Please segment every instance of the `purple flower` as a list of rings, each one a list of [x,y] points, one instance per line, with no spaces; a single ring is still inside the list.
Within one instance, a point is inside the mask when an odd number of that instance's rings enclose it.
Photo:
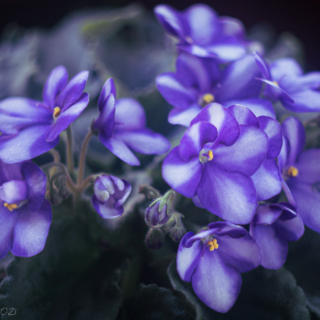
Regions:
[[[110,219],[115,218],[121,215],[124,211],[123,205],[130,193],[132,189],[130,183],[125,180],[122,180],[114,176],[110,175],[100,175],[96,180],[94,184],[94,194],[92,198],[92,203],[96,211],[105,219]]]
[[[69,126],[81,113],[86,107],[89,101],[89,97],[87,93],[82,93],[86,84],[88,75],[87,71],[80,72],[67,83],[68,79],[68,75],[66,70],[62,65],[52,70],[46,82],[43,93],[43,102],[33,100],[26,98],[8,98],[0,102],[0,132],[2,132],[0,139],[0,159],[7,163],[14,163],[28,160],[48,151],[57,145],[59,141],[59,134]]]
[[[278,159],[280,170],[283,178],[282,183],[283,189],[290,203],[297,207],[297,212],[302,219],[305,225],[314,230],[320,233],[320,164],[320,149],[310,149],[302,152],[305,142],[305,133],[303,125],[295,118],[289,117],[282,123],[282,127],[284,138],[282,149]]]
[[[112,77],[106,81],[101,93],[98,102],[99,116],[92,125],[92,130],[99,132],[99,140],[112,152],[119,158],[130,165],[140,165],[140,162],[130,149],[143,154],[161,154],[170,150],[170,143],[165,137],[146,128],[146,120],[145,111],[138,101],[131,98],[123,98],[115,101],[116,94],[116,90]]]
[[[176,73],[166,73],[157,77],[156,81],[158,90],[169,103],[175,107],[170,113],[168,121],[173,124],[180,124],[185,126],[189,126],[191,121],[201,110],[205,106],[212,102],[217,102],[221,104],[225,107],[235,104],[241,104],[252,110],[255,115],[259,116],[263,115],[275,118],[275,116],[272,104],[266,100],[259,99],[261,84],[255,78],[262,76],[256,64],[253,56],[248,55],[230,64],[222,72],[215,60],[209,59],[203,59],[187,54],[182,54],[177,58],[176,69]]]
[[[233,306],[239,294],[242,282],[241,273],[249,271],[255,268],[259,265],[261,260],[260,251],[256,243],[244,228],[227,222],[217,222],[209,224],[208,228],[195,235],[189,231],[183,238],[180,243],[177,256],[177,270],[182,280],[188,282],[192,282],[192,286],[197,296],[209,307],[219,312],[225,313]]]
[[[224,219],[236,224],[245,224],[251,221],[257,206],[257,195],[254,183],[250,177],[257,171],[265,159],[269,150],[269,140],[267,134],[257,126],[250,126],[239,123],[229,110],[218,104],[210,104],[204,108],[192,122],[182,138],[179,146],[173,149],[164,160],[162,169],[163,177],[172,188],[186,197],[193,197],[197,195],[201,203],[206,209]],[[245,108],[252,121],[258,121],[251,111]]]
[[[49,230],[52,218],[52,213],[50,203],[44,199],[46,190],[46,177],[42,170],[34,164],[29,162],[10,164],[6,164],[0,161],[0,259],[4,257],[10,250],[14,255],[24,257],[30,257],[42,251],[45,245]]]
[[[256,62],[263,76],[262,82],[266,83],[267,85],[264,93],[267,99],[271,101],[275,101],[279,100],[286,109],[295,112],[320,112],[320,93],[318,90],[320,86],[320,72],[313,72],[304,75],[300,65],[294,60],[290,58],[285,58],[279,59],[271,63],[270,67],[260,55],[256,53]]]
[[[161,203],[161,200],[157,201],[157,202],[153,203],[148,207],[147,208],[145,212],[145,220],[147,224],[150,228],[160,228],[169,220],[168,211],[168,205],[166,204],[162,207],[160,207]]]
[[[261,253],[261,265],[266,268],[271,269],[278,269],[285,263],[288,251],[288,242],[297,240],[304,234],[304,226],[301,218],[297,215],[293,206],[288,203],[280,203],[278,204],[267,204],[259,205],[257,209],[256,214],[250,225],[250,234],[259,246]]]
[[[223,62],[235,60],[243,56],[246,52],[247,43],[245,39],[245,33],[244,28],[240,21],[229,17],[225,17],[219,18],[213,9],[203,4],[197,4],[190,7],[183,12],[179,12],[170,6],[166,5],[159,5],[155,7],[155,13],[158,20],[166,31],[172,36],[178,39],[178,48],[183,51],[187,52],[200,57],[207,57],[216,58]]]

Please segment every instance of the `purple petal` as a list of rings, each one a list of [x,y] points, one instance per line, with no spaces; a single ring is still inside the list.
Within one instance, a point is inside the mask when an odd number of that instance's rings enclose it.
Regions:
[[[256,214],[252,222],[253,228],[257,225],[270,225],[274,223],[281,215],[283,211],[283,209],[275,204],[270,205],[268,204],[259,204],[257,210],[256,209]]]
[[[264,83],[268,85],[265,90],[265,94],[268,99],[272,101],[276,101],[276,100],[280,99],[282,103],[287,103],[291,104],[295,102],[294,101],[290,95],[276,83],[272,81],[258,78],[256,79],[259,80]]]
[[[293,165],[296,159],[299,154],[303,149],[305,142],[305,133],[304,128],[300,121],[293,117],[288,117],[282,124],[282,128],[283,134],[288,140],[290,149],[286,165]]]
[[[27,197],[27,186],[25,182],[26,181],[18,180],[12,180],[2,184],[0,187],[0,199],[10,204],[18,202],[26,199]]]
[[[127,146],[137,152],[144,154],[161,154],[165,153],[169,151],[171,147],[170,143],[165,137],[158,133],[156,133],[149,129],[145,128],[145,129],[136,130],[132,131],[124,132],[114,134],[114,137],[118,139],[123,141]]]
[[[266,159],[259,168],[251,177],[254,183],[256,189],[258,201],[266,200],[280,193],[282,188],[281,183],[282,180],[277,163],[275,159],[269,160]]]
[[[201,178],[203,169],[202,165],[199,161],[198,157],[192,159],[188,162],[184,162],[179,155],[178,146],[172,150],[170,152],[164,160],[162,168],[162,175],[165,181],[175,190],[183,195],[187,197],[194,197],[199,183]]]
[[[101,91],[98,101],[98,107],[101,112],[103,107],[104,107],[105,101],[110,94],[112,94],[114,97],[115,100],[116,96],[116,90],[114,82],[115,81],[111,78],[109,78],[105,83]]]
[[[140,165],[140,163],[138,159],[128,147],[122,140],[116,137],[113,137],[109,139],[104,137],[102,134],[99,134],[99,139],[103,145],[109,149],[112,153],[123,161],[129,164],[129,165],[136,166]]]
[[[302,75],[303,71],[299,64],[293,59],[291,58],[282,58],[276,60],[271,63],[270,68],[273,80],[277,81],[286,76],[292,77],[296,77]]]
[[[146,127],[146,119],[145,112],[143,107],[137,100],[130,98],[123,98],[116,101],[116,107],[115,116],[116,130],[120,131],[127,130],[140,129]]]
[[[228,107],[228,109],[235,118],[239,124],[239,125],[243,125],[259,127],[259,122],[257,118],[250,109],[246,108],[245,106],[240,104],[235,104],[237,105],[232,105]]]
[[[158,20],[162,26],[170,35],[183,38],[188,34],[189,29],[186,23],[179,12],[170,6],[166,5],[157,5],[154,9],[155,14]]]
[[[215,59],[204,59],[188,54],[182,52],[177,59],[176,66],[176,75],[178,78],[180,83],[195,95],[210,93],[212,89],[212,85],[221,77],[221,71],[219,65]]]
[[[317,231],[315,232],[320,232],[320,217],[319,213],[320,201],[320,193],[311,185],[304,183],[295,182],[293,179],[288,180],[288,185],[296,202],[297,208],[297,212],[302,219],[305,225],[311,229]]]
[[[205,208],[201,203],[197,195],[193,197],[192,200],[195,206],[199,207],[200,208],[205,209]]]
[[[32,163],[24,163],[21,168],[22,173],[27,186],[28,208],[31,211],[38,211],[41,206],[43,202],[45,196],[46,188],[46,176],[44,172],[36,165]]]
[[[269,146],[267,154],[267,159],[272,159],[276,158],[279,154],[281,150],[283,141],[282,140],[282,130],[280,124],[275,120],[269,117],[262,116],[258,118],[260,126],[260,129],[264,131],[267,134],[269,142]]]
[[[282,184],[282,188],[290,204],[296,208],[297,206],[295,199],[287,183],[284,179],[282,179],[281,184]]]
[[[50,127],[47,125],[40,125],[27,128],[22,131],[17,135],[5,136],[0,136],[0,157],[4,162],[9,163],[21,162],[27,160],[34,158],[41,154],[45,153],[53,148],[57,145],[59,141],[58,137],[53,141],[47,142],[45,138],[46,134]]]
[[[176,108],[170,111],[168,118],[168,122],[172,124],[178,124],[184,126],[189,127],[191,122],[199,113],[202,109],[196,104],[190,107],[190,108],[183,110]]]
[[[273,81],[272,80],[271,75],[269,67],[264,59],[259,53],[255,52],[254,55],[255,60],[258,67],[263,77],[267,80]]]
[[[277,231],[273,225],[257,225],[255,228],[250,225],[250,232],[252,236],[257,243],[261,251],[261,258],[262,256],[261,265],[264,267],[270,269],[277,269],[281,267],[285,262],[287,257],[288,249],[287,241],[284,240],[279,237]]]
[[[114,207],[114,202],[110,201],[108,201],[102,204],[97,198],[95,194],[92,197],[92,203],[97,213],[105,219],[111,219],[121,216],[124,211],[124,210],[123,206]]]
[[[179,150],[180,155],[182,160],[187,161],[194,157],[198,157],[201,150],[206,143],[215,141],[217,136],[217,130],[214,126],[207,122],[200,122],[193,125],[187,129],[182,138],[180,143]]]
[[[227,37],[215,42],[214,44],[204,47],[208,53],[208,57],[216,55],[219,59],[219,62],[224,63],[232,61],[234,61],[243,57],[246,53],[247,52],[245,44],[243,41],[239,41],[238,39],[234,39],[230,37]]]
[[[304,225],[302,220],[298,214],[295,218],[288,220],[281,220],[281,217],[280,219],[276,221],[274,225],[277,231],[280,236],[288,241],[296,241],[303,235],[304,231]]]
[[[289,142],[287,138],[283,136],[282,138],[283,142],[282,141],[282,146],[279,156],[278,154],[278,159],[279,169],[281,173],[283,169],[287,162],[288,159],[289,149],[290,151]]]
[[[188,239],[194,235],[193,232],[188,232],[182,239],[179,246],[177,254],[177,270],[181,279],[184,281],[190,282],[195,269],[199,263],[199,259],[201,259],[201,255],[203,244],[199,241],[194,241],[191,247],[186,247],[185,244]]]
[[[67,110],[71,105],[78,101],[78,100],[83,98],[82,94],[86,84],[88,78],[89,72],[87,71],[82,71],[76,75],[72,78],[61,92],[57,98],[56,102],[56,106],[59,106],[62,110],[62,112]]]
[[[222,104],[227,108],[235,104],[239,104],[244,106],[252,111],[256,117],[265,116],[270,117],[275,119],[276,118],[274,110],[271,102],[270,101],[257,98],[250,98],[252,99],[228,101]]]
[[[301,153],[298,158],[297,161],[294,165],[298,170],[298,175],[296,178],[292,178],[292,184],[296,180],[303,183],[310,184],[308,185],[319,183],[320,181],[320,149],[310,149]]]
[[[226,146],[220,143],[213,151],[213,158],[212,162],[224,169],[228,171],[238,171],[250,176],[260,167],[265,158],[268,147],[268,139],[265,133],[257,127],[250,127],[242,125],[240,127],[240,136],[232,146]]]
[[[71,106],[67,109],[63,109],[61,113],[58,117],[54,124],[51,126],[46,135],[46,139],[49,143],[50,142],[58,138],[60,133],[66,129],[67,129],[70,124],[75,121],[87,106],[89,102],[89,96],[87,93],[83,93],[78,101]]]
[[[245,234],[247,235],[238,238],[234,238],[227,236],[217,236],[217,240],[219,247],[217,250],[219,250],[219,254],[221,258],[225,264],[234,268],[240,272],[240,273],[247,272],[259,266],[261,259],[260,250],[256,243],[249,234]]]
[[[221,102],[233,100],[240,100],[250,98],[258,98],[261,88],[261,83],[255,79],[260,73],[254,59],[251,55],[246,55],[244,58],[237,60],[229,65],[225,70],[219,87],[218,85],[216,91],[214,94],[217,100]]]
[[[237,19],[229,17],[220,17],[219,20],[220,28],[221,28],[224,35],[224,36],[235,37],[239,39],[240,39],[244,38],[245,34],[245,29],[242,23]]]
[[[13,229],[18,215],[17,214],[16,210],[12,212],[11,212],[7,209],[4,207],[4,203],[0,200],[0,259],[1,259],[8,253],[12,246],[13,238]]]
[[[218,138],[216,139],[216,143],[220,142],[228,146],[233,144],[238,138],[240,133],[240,129],[239,125],[234,117],[231,112],[226,109],[221,105],[216,103],[212,103],[207,106],[195,117],[191,123],[192,125],[198,122],[208,122],[215,126],[218,131]]]
[[[208,226],[212,231],[215,234],[220,236],[227,235],[233,238],[237,239],[243,237],[247,235],[247,231],[242,227],[229,222],[223,221],[217,221],[219,222],[214,222],[209,224]]]
[[[25,128],[29,126],[43,124],[52,124],[52,111],[48,109],[38,101],[33,100],[24,98],[7,98],[0,102],[0,111],[1,115],[0,120],[0,131],[5,134],[15,134],[19,132]]]
[[[197,189],[197,194],[200,201],[207,210],[228,221],[238,224],[245,224],[249,223],[254,215],[257,206],[256,193],[253,182],[249,176],[239,172],[229,172],[217,167],[212,161],[205,163],[201,181]]]
[[[172,73],[167,73],[161,75],[156,78],[156,82],[157,88],[162,95],[168,103],[180,109],[185,109],[189,107],[194,103],[197,103],[197,99],[198,93],[195,89],[186,87],[182,84],[179,78],[176,74]]]
[[[14,228],[14,234],[13,245],[11,250],[14,255],[22,257],[29,257],[37,254],[42,251],[45,245],[49,230],[52,218],[52,214],[51,207],[50,203],[45,199],[38,211],[32,212],[25,206],[24,206],[16,211],[19,215]]]
[[[212,43],[212,42],[218,35],[219,30],[217,30],[217,15],[213,9],[208,6],[204,4],[195,4],[187,9],[183,14],[183,16],[186,20],[190,29],[189,35],[194,42],[202,46]]]
[[[21,167],[23,163],[19,163],[7,164],[3,162],[0,159],[0,185],[1,185],[6,182],[12,180],[23,180],[23,177],[21,171]]]
[[[68,74],[66,68],[63,66],[58,66],[52,70],[48,78],[47,79],[43,92],[43,100],[48,107],[52,110],[56,107],[55,102],[55,100],[58,95],[63,89],[66,85],[68,80]]]
[[[200,46],[196,44],[178,44],[177,47],[182,51],[191,55],[193,55],[202,58],[212,58],[216,59],[219,58],[216,53],[211,52],[204,47]]]
[[[195,292],[199,299],[212,309],[222,313],[227,312],[234,304],[239,294],[242,282],[240,273],[232,267],[224,263],[223,259],[218,252],[220,248],[211,252],[206,248],[203,258],[199,259],[199,263],[192,277],[192,285]]]
[[[103,134],[106,138],[111,138],[114,131],[115,125],[115,99],[114,97],[111,93],[104,101],[104,102],[100,104],[101,107],[99,117],[93,122],[92,126],[92,130],[97,130]]]
[[[293,93],[290,93],[290,97],[294,100],[290,101],[284,100],[281,101],[284,107],[289,110],[295,112],[319,112],[320,110],[320,105],[319,101],[320,97],[320,93],[318,91],[310,90],[306,90],[302,91]]]

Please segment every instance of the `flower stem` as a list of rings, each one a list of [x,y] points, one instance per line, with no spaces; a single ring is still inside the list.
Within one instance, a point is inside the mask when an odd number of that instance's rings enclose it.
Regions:
[[[49,151],[53,157],[54,161],[54,162],[59,163],[60,161],[60,155],[59,153],[56,149],[52,149]]]
[[[67,129],[67,136],[66,153],[66,157],[68,170],[71,176],[74,172],[74,167],[73,148],[73,135],[71,127],[71,124]]]
[[[79,166],[78,177],[77,182],[77,186],[80,187],[83,181],[84,177],[85,166],[85,162],[88,144],[91,139],[93,135],[91,131],[90,130],[84,140],[81,151],[80,155]]]

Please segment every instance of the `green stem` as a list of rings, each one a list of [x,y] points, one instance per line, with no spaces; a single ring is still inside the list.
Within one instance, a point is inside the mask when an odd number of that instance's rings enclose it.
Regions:
[[[73,148],[73,135],[71,127],[71,124],[67,129],[67,138],[66,151],[67,165],[70,175],[73,175],[74,171],[74,167]]]
[[[80,155],[79,166],[78,177],[77,182],[77,186],[80,187],[84,179],[85,163],[86,155],[89,142],[93,135],[91,131],[90,130],[84,140],[81,151]]]
[[[60,161],[60,155],[59,153],[56,149],[52,149],[49,151],[53,157],[54,161],[54,162],[59,163]]]

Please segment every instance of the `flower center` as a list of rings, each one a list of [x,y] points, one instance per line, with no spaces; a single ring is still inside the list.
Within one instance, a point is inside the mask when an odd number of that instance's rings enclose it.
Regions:
[[[214,250],[219,248],[219,246],[217,242],[217,239],[213,239],[212,241],[208,241],[207,243],[207,247],[208,246],[210,251],[214,251]]]
[[[273,81],[274,84],[279,87],[279,85],[277,81]]]
[[[53,118],[55,119],[60,115],[61,111],[60,107],[55,107],[53,111]]]
[[[192,38],[190,36],[186,36],[185,39],[188,43],[192,44],[193,42]]]
[[[286,173],[287,176],[290,177],[294,177],[298,176],[299,172],[297,168],[293,166],[290,166]]]
[[[213,102],[215,99],[214,95],[210,94],[211,93],[207,93],[203,95],[200,102],[200,105],[203,107]]]
[[[205,163],[212,160],[214,157],[213,153],[210,149],[209,151],[201,151],[199,155],[199,160],[201,163]]]
[[[5,207],[11,212],[15,209],[19,208],[18,207],[18,205],[13,203],[14,204],[9,204],[5,202],[4,204],[4,208]]]

